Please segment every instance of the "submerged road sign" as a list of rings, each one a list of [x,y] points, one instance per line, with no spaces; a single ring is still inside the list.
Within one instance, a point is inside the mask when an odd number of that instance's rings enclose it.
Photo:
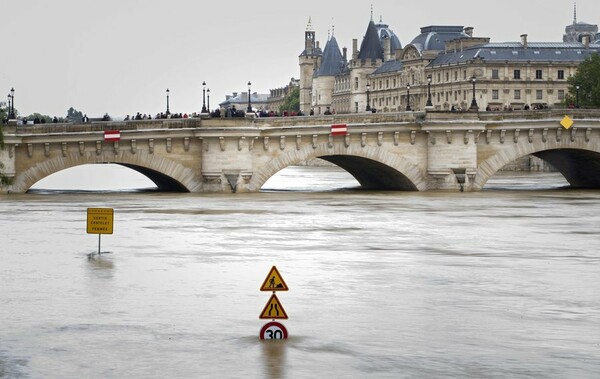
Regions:
[[[114,210],[111,208],[87,208],[87,234],[113,234],[113,222]]]
[[[288,335],[287,330],[284,325],[278,322],[273,321],[268,323],[263,326],[261,330],[259,335],[260,339],[287,339]]]
[[[288,289],[286,284],[281,275],[275,266],[273,266],[263,283],[260,290],[263,291],[287,291]]]
[[[289,319],[283,307],[275,294],[273,294],[258,318],[263,319]]]

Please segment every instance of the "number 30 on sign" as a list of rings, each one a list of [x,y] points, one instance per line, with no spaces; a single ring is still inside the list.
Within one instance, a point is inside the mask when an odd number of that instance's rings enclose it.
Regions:
[[[260,339],[264,340],[267,339],[287,339],[288,335],[287,330],[284,325],[278,322],[273,321],[268,323],[263,326],[260,332]]]

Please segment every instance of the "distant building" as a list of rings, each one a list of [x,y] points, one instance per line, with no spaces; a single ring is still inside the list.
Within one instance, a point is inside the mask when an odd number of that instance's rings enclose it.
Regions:
[[[598,33],[598,26],[593,24],[589,24],[584,22],[577,22],[577,14],[576,3],[574,6],[574,13],[573,22],[571,25],[567,25],[565,29],[565,33],[563,36],[563,42],[569,42],[574,43],[579,42],[583,42],[583,38],[587,35],[590,36],[592,42],[596,43],[600,43],[600,36]]]
[[[265,111],[272,111],[278,113],[286,98],[291,92],[294,88],[298,88],[300,83],[299,79],[295,79],[292,77],[290,81],[286,86],[270,90],[270,94],[267,100],[268,105]]]
[[[226,95],[226,100],[218,104],[222,110],[226,110],[234,107],[235,105],[236,110],[241,110],[246,111],[248,107],[248,91],[239,93],[235,92],[231,95]],[[259,94],[255,92],[251,94],[250,100],[253,111],[257,111],[261,109],[267,109],[268,105],[268,94]],[[224,114],[223,112],[220,113]]]
[[[394,112],[408,110],[424,110],[431,91],[432,110],[467,110],[475,98],[479,110],[502,110],[562,106],[569,91],[567,79],[575,74],[579,64],[592,53],[600,53],[600,40],[597,26],[576,21],[576,12],[573,24],[566,27],[563,42],[545,43],[530,42],[524,33],[518,42],[492,43],[488,37],[473,37],[473,27],[437,25],[423,27],[418,35],[404,47],[386,23],[370,20],[359,49],[357,39],[353,40],[352,56],[348,58],[346,48],[341,50],[333,33],[329,35],[324,50],[320,49],[310,21],[305,32],[305,48],[299,57],[300,73],[299,87],[301,108],[305,110],[313,109],[315,114],[323,114],[329,110],[333,113],[358,113],[375,108],[377,112]]]

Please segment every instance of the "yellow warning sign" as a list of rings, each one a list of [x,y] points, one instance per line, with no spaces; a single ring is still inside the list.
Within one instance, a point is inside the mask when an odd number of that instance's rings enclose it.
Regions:
[[[286,284],[281,275],[275,266],[273,266],[262,285],[260,289],[262,291],[287,291],[288,289]]]
[[[275,294],[273,294],[266,305],[259,317],[261,319],[289,319],[284,309]]]
[[[113,234],[113,220],[114,210],[111,208],[87,208],[87,234]]]
[[[565,117],[561,120],[560,124],[566,129],[568,129],[572,127],[574,123],[574,121],[569,117],[565,115]]]

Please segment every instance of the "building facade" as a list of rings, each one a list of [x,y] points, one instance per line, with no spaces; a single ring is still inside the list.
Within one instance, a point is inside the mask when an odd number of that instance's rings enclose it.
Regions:
[[[566,26],[563,42],[545,43],[530,42],[524,33],[517,42],[493,43],[486,37],[473,37],[473,27],[438,25],[423,27],[418,35],[404,48],[389,26],[381,21],[376,25],[371,18],[359,50],[357,39],[353,40],[352,56],[348,59],[345,47],[341,52],[334,36],[329,36],[325,49],[321,52],[316,41],[316,35],[309,22],[305,36],[305,49],[300,56],[300,88],[301,108],[313,110],[315,114],[334,113],[358,113],[367,111],[390,112],[431,109],[436,110],[514,110],[563,106],[570,90],[567,79],[575,74],[578,66],[584,59],[594,53],[600,53],[600,37],[597,26],[576,21],[575,12],[573,24]]]

